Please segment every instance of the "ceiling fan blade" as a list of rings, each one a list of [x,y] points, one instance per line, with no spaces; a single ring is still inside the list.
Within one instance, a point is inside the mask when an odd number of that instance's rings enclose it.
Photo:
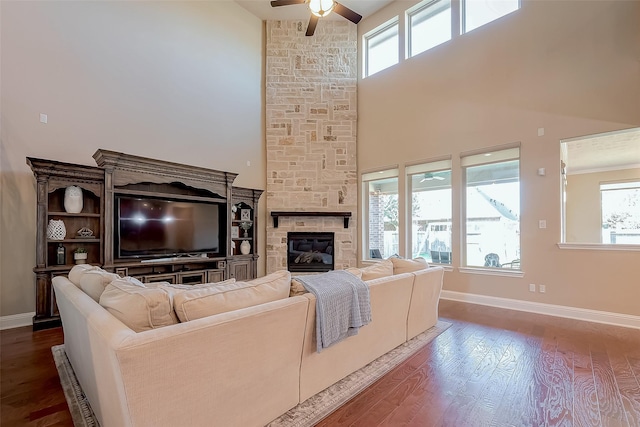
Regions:
[[[272,7],[284,6],[298,4],[304,4],[306,0],[274,0],[270,3]]]
[[[314,33],[319,19],[316,15],[311,15],[310,18],[307,29],[306,34],[306,36],[312,36]]]
[[[338,14],[349,20],[355,24],[356,24],[362,19],[361,15],[348,8],[337,2],[333,2],[335,3],[333,11]]]

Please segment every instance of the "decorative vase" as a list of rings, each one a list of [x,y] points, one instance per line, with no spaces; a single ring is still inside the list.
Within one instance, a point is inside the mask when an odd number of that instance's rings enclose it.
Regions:
[[[251,245],[248,240],[243,240],[240,246],[240,248],[241,254],[245,255],[250,253],[251,251]]]
[[[59,220],[51,219],[48,224],[47,229],[47,238],[51,240],[63,240],[66,236],[66,228],[63,221]]]
[[[81,213],[83,206],[83,202],[82,189],[77,186],[70,186],[65,189],[64,206],[66,213]]]

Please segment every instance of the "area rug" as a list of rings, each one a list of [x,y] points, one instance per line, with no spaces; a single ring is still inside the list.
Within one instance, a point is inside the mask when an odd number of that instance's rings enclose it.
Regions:
[[[435,326],[405,343],[399,346],[333,385],[303,402],[269,424],[268,427],[311,427],[329,415],[408,358],[451,326],[450,323],[439,321]],[[64,344],[52,347],[53,355],[60,378],[61,383],[73,420],[75,427],[91,427],[100,426],[78,382],[64,350]]]

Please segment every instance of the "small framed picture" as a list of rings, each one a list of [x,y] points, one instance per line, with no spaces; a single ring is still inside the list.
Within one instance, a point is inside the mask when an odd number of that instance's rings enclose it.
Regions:
[[[241,220],[251,220],[251,210],[249,209],[241,209]]]
[[[239,227],[237,226],[232,226],[231,229],[231,238],[239,238]]]

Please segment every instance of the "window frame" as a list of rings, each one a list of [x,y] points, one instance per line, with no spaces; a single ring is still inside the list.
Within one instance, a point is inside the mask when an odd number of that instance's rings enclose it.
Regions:
[[[407,227],[406,231],[407,237],[407,253],[413,257],[413,210],[414,212],[413,199],[414,192],[413,183],[413,176],[429,173],[434,174],[441,172],[448,172],[450,177],[448,186],[449,192],[449,207],[450,211],[449,226],[449,240],[450,244],[449,259],[449,263],[431,262],[431,263],[449,267],[453,265],[454,256],[453,251],[453,175],[451,156],[447,156],[446,158],[436,159],[406,166],[405,169],[405,178],[407,194],[406,200],[407,210]]]
[[[438,7],[440,3],[448,3],[448,7],[450,11],[451,17],[453,17],[453,13],[452,0],[426,0],[405,11],[405,24],[406,28],[405,35],[405,58],[409,59],[449,41],[451,41],[453,37],[453,29],[452,22],[449,23],[449,38],[444,41],[419,52],[412,53],[413,39],[413,20],[415,16],[428,9],[435,8],[430,15],[429,13],[429,18],[437,14],[442,10]]]
[[[362,239],[361,237],[362,246],[361,261],[372,261],[376,260],[370,255],[370,216],[369,205],[370,203],[369,186],[371,182],[395,178],[398,200],[399,205],[401,201],[399,187],[400,182],[398,166],[395,166],[368,172],[362,173],[360,177],[361,181],[362,197]],[[399,232],[404,225],[402,220],[398,214],[399,225],[398,225]],[[398,205],[399,212],[400,210]]]
[[[463,35],[482,27],[521,9],[522,7],[522,0],[518,0],[518,4],[517,9],[493,19],[469,30],[467,30],[467,2],[471,0],[460,0],[460,6],[459,10],[460,18],[460,34]]]
[[[470,266],[468,262],[468,208],[468,199],[467,194],[468,186],[468,182],[467,172],[469,167],[504,163],[518,160],[518,177],[519,195],[521,195],[521,149],[520,144],[497,147],[489,148],[460,154],[460,165],[462,177],[461,184],[461,236],[460,271],[466,273],[492,274],[499,275],[523,277],[522,258],[521,250],[522,246],[521,229],[521,217],[518,218],[518,249],[520,252],[520,259],[519,268],[485,267],[487,266]],[[521,205],[518,211],[521,212]]]
[[[381,71],[399,63],[400,61],[400,27],[399,16],[395,16],[395,17],[363,35],[362,42],[363,50],[363,79],[373,75]],[[393,27],[396,27],[396,37],[398,38],[397,55],[395,62],[386,67],[369,74],[370,50],[370,41]]]

